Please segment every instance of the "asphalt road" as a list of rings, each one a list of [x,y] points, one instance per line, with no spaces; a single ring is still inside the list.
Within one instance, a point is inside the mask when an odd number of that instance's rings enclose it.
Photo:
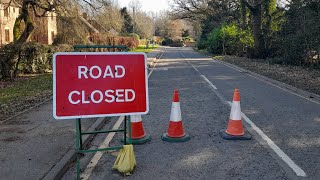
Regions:
[[[320,102],[301,97],[246,74],[238,71],[198,53],[189,48],[166,48],[162,57],[158,61],[149,80],[150,114],[142,116],[146,132],[152,136],[152,140],[148,144],[134,146],[137,163],[137,167],[131,176],[126,177],[126,179],[320,179],[320,158],[319,154],[320,142],[320,133],[319,129],[320,117]],[[226,128],[230,111],[230,107],[227,102],[232,100],[233,91],[237,86],[240,90],[242,111],[244,119],[243,123],[252,135],[253,139],[249,141],[232,141],[224,140],[219,136],[219,131]],[[180,94],[182,118],[186,132],[190,134],[191,140],[181,143],[172,143],[161,141],[161,135],[167,130],[170,116],[171,100],[174,89],[178,89]],[[123,175],[111,170],[115,158],[114,154],[105,153],[94,168],[89,179],[122,179]],[[110,145],[118,144],[121,135],[116,135]],[[87,164],[82,163],[84,170]],[[83,158],[90,159],[88,156]]]
[[[42,105],[5,122],[0,122],[0,179],[10,180],[17,179],[31,180],[38,179],[42,179],[65,154],[72,148],[75,141],[75,125],[74,121],[57,121],[52,116],[52,101],[48,101]],[[89,128],[94,121],[83,121],[83,128],[85,129]]]

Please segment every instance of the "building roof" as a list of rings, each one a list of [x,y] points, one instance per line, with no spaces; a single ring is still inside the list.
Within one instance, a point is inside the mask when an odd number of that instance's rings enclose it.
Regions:
[[[15,7],[21,7],[20,4],[19,4],[14,0],[0,0],[0,4],[2,4],[8,6],[9,5]]]

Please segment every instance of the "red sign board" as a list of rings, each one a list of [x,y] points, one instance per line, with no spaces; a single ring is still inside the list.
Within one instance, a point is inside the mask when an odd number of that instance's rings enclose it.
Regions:
[[[146,57],[144,53],[106,53],[84,52],[67,52],[65,53],[55,53],[53,59],[53,114],[56,119],[70,119],[77,118],[100,117],[139,114],[145,114],[149,111],[148,96],[147,65]]]

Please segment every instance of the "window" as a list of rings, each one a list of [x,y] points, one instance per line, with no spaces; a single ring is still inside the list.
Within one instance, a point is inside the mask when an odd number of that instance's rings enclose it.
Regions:
[[[15,8],[13,6],[13,13],[15,13]]]
[[[5,8],[4,11],[4,17],[8,17],[9,15],[9,10],[8,9],[10,8]]]
[[[8,42],[10,41],[9,30],[10,29],[5,29],[5,41]]]
[[[53,42],[55,34],[54,31],[51,31],[51,39]]]
[[[51,20],[55,19],[54,18],[54,15],[52,11],[51,16]]]

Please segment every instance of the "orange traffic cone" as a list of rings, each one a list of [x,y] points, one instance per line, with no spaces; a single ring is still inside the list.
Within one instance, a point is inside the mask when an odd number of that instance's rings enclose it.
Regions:
[[[131,139],[129,138],[127,138],[127,142],[128,142],[132,144],[142,144],[151,140],[151,137],[145,133],[142,120],[141,115],[131,115],[130,117],[131,135]]]
[[[179,95],[178,90],[174,90],[173,100],[172,104],[171,113],[170,119],[169,126],[167,133],[164,133],[162,137],[162,140],[170,142],[182,142],[186,141],[190,139],[190,136],[184,132],[184,130],[181,117],[181,112],[180,108]]]
[[[240,100],[240,96],[239,89],[235,89],[234,92],[233,100],[231,110],[230,116],[227,129],[225,130],[221,130],[220,133],[222,137],[223,138],[229,140],[249,140],[251,139],[251,135],[248,132],[244,131],[242,122],[241,113]]]

